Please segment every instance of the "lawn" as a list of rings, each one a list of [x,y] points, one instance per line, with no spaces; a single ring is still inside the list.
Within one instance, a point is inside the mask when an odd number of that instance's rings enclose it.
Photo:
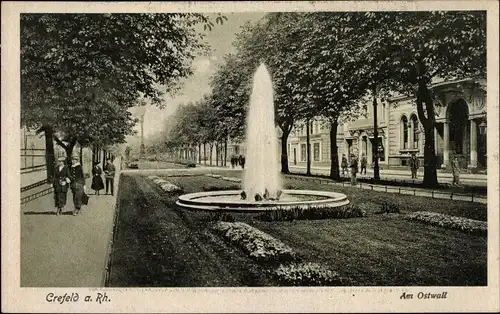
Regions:
[[[369,286],[445,285],[450,286],[487,285],[487,239],[483,236],[478,236],[404,220],[400,215],[392,216],[375,214],[385,201],[398,206],[403,213],[413,211],[431,211],[481,220],[487,220],[487,208],[484,204],[436,199],[407,195],[402,195],[286,179],[284,183],[287,188],[330,190],[345,193],[353,204],[362,204],[367,210],[367,217],[350,219],[298,220],[287,222],[266,222],[259,220],[255,214],[233,214],[235,219],[249,224],[273,236],[293,248],[303,261],[320,262],[341,275],[351,279],[354,285]],[[176,198],[168,195],[143,176],[131,175],[121,182],[119,204],[119,224],[112,257],[111,286],[262,286],[277,285],[265,275],[267,270],[209,232],[209,213],[179,209],[175,204]],[[182,187],[186,193],[215,189],[238,188],[238,184],[204,176],[169,176],[165,179]],[[213,171],[212,172],[234,177],[241,176],[241,171]]]

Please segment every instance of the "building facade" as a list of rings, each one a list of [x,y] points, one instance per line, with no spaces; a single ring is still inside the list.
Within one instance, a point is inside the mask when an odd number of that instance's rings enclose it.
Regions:
[[[485,81],[468,80],[462,80],[437,83],[432,86],[432,90],[438,97],[434,107],[436,116],[434,134],[434,144],[439,166],[443,169],[449,169],[451,160],[454,156],[458,157],[461,167],[472,172],[486,170],[486,133],[481,131],[485,129],[486,117],[486,92]],[[414,152],[423,162],[425,136],[423,127],[418,118],[415,99],[407,97],[398,97],[379,104],[377,108],[378,128],[378,151],[380,168],[406,168],[409,156]],[[368,104],[367,109],[359,119],[339,126],[337,133],[337,143],[339,158],[344,154],[348,157],[354,153],[360,158],[364,153],[367,158],[369,166],[373,164],[372,148],[374,144],[373,111],[372,105]],[[310,147],[311,165],[321,167],[330,166],[330,143],[328,126],[319,120],[311,120],[310,125]],[[305,166],[307,153],[306,142],[306,129],[302,122],[293,130],[288,141],[288,155],[289,165]]]

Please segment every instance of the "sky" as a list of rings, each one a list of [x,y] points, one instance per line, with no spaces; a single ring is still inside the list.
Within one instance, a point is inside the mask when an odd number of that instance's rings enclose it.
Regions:
[[[198,100],[205,94],[210,93],[209,80],[212,74],[214,74],[218,66],[223,60],[224,55],[234,51],[232,44],[241,27],[246,21],[255,22],[262,18],[266,13],[227,13],[223,14],[229,19],[222,25],[216,24],[211,31],[205,31],[206,36],[205,40],[210,46],[212,51],[210,56],[201,56],[193,60],[193,75],[186,79],[180,92],[173,98],[165,96],[166,108],[162,109],[152,106],[147,106],[144,118],[144,135],[147,137],[161,130],[167,121],[168,117],[172,115],[180,104]],[[134,114],[139,112],[133,109],[130,111]],[[129,138],[127,142],[133,142],[133,138]],[[135,128],[139,132],[139,125]]]

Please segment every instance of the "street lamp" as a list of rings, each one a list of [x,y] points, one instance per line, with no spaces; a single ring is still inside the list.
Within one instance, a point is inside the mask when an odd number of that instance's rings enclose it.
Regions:
[[[483,118],[482,122],[479,125],[479,130],[481,135],[487,134],[486,133],[487,129],[487,125],[484,118]]]

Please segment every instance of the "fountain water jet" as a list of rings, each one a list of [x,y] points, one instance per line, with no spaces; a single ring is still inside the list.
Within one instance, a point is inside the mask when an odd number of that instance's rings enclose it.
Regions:
[[[252,91],[247,117],[246,142],[246,166],[244,173],[243,188],[247,195],[251,200],[257,194],[264,196],[267,190],[270,198],[277,198],[278,194],[281,189],[280,175],[278,165],[278,146],[276,129],[275,124],[275,116],[273,88],[271,77],[265,65],[261,63],[254,75]]]
[[[252,91],[249,108],[247,116],[246,153],[246,164],[244,172],[243,190],[216,191],[193,193],[180,195],[176,204],[184,208],[209,211],[220,210],[240,212],[256,212],[279,208],[282,209],[318,207],[335,207],[347,205],[349,201],[345,194],[326,191],[298,190],[282,190],[279,170],[278,153],[278,138],[275,125],[275,116],[273,88],[271,77],[264,64],[260,64],[254,75]]]

